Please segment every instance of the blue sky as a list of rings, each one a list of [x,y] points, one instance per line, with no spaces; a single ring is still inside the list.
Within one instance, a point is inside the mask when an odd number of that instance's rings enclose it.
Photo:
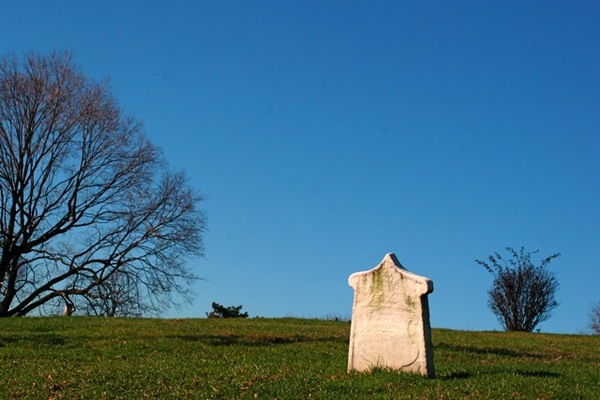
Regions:
[[[209,216],[209,230],[205,236],[206,256],[189,264],[204,280],[195,283],[196,301],[168,314],[173,317],[203,317],[213,301],[226,305],[242,305],[251,316],[350,316],[353,294],[346,280],[351,273],[375,267],[387,252],[394,252],[407,269],[434,280],[435,291],[430,295],[431,323],[434,327],[476,330],[501,329],[487,305],[487,291],[493,279],[473,261],[509,246],[540,250],[540,257],[559,251],[563,255],[550,265],[560,279],[559,308],[539,327],[546,332],[575,333],[585,331],[592,302],[600,301],[598,256],[600,238],[600,2],[356,1],[118,1],[84,2],[58,1],[1,2],[0,53],[72,49],[83,70],[95,79],[110,78],[112,89],[126,111],[143,121],[150,140],[162,147],[173,167],[186,169],[191,183],[207,197],[202,206]]]

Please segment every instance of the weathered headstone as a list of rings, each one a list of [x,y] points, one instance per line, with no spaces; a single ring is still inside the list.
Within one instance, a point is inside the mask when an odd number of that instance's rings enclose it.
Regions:
[[[380,264],[372,270],[352,274],[349,278],[349,284],[354,288],[354,298],[351,325],[348,371],[366,371],[376,367],[387,368],[418,373],[434,378],[433,353],[429,319],[428,294],[433,291],[433,284],[431,280],[411,273],[401,266],[394,254],[390,253],[386,255]]]

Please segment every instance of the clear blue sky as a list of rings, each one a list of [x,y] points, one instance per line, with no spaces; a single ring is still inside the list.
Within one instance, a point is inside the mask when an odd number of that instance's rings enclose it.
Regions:
[[[540,249],[540,257],[559,251],[563,255],[550,265],[560,278],[559,307],[540,328],[546,332],[575,333],[585,330],[592,302],[600,301],[600,2],[594,1],[455,1],[252,1],[0,1],[0,53],[72,49],[83,70],[98,80],[109,76],[114,93],[127,111],[144,121],[147,133],[176,168],[184,168],[207,199],[202,205],[209,217],[205,258],[190,261],[203,280],[195,284],[196,302],[168,316],[203,317],[213,300],[225,305],[241,305],[254,317],[350,315],[353,293],[346,280],[351,273],[375,267],[387,252],[394,252],[407,269],[434,280],[435,291],[430,296],[431,326],[475,330],[501,329],[487,305],[487,292],[493,278],[473,261],[508,246]]]

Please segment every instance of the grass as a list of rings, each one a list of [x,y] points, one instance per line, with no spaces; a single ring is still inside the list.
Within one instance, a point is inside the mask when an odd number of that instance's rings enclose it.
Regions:
[[[177,320],[155,319],[109,319],[74,317],[52,318],[16,318],[0,320],[0,398],[11,399],[291,399],[597,399],[600,392],[600,336],[564,335],[491,332],[470,332],[433,329],[436,379],[428,379],[416,375],[377,370],[367,373],[346,373],[350,323],[345,322],[299,319],[191,319]]]

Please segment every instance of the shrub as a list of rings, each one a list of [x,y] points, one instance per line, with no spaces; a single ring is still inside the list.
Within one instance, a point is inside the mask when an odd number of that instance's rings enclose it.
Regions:
[[[593,334],[600,335],[600,301],[592,306],[592,310],[591,310],[589,315],[590,319],[590,327],[592,331]]]
[[[546,268],[551,260],[559,256],[559,253],[551,255],[542,260],[541,264],[537,266],[532,263],[531,255],[539,251],[526,252],[522,246],[519,252],[507,246],[506,251],[512,256],[506,261],[497,251],[488,257],[488,262],[476,260],[477,263],[485,267],[494,277],[492,287],[488,292],[489,297],[488,304],[490,308],[507,331],[521,331],[532,332],[539,323],[548,319],[552,310],[558,306],[555,295],[559,285],[555,275]]]
[[[212,305],[213,311],[206,313],[208,318],[248,318],[248,312],[240,313],[240,309],[241,311],[243,305],[226,307],[219,304],[213,301]]]

